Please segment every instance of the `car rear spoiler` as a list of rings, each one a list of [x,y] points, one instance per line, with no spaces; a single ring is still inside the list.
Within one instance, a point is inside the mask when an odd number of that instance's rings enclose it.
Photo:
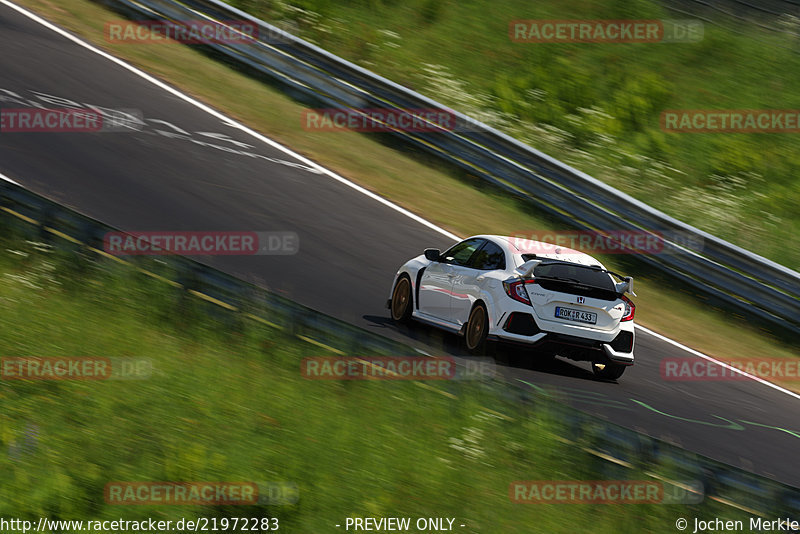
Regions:
[[[522,265],[515,269],[515,273],[519,275],[520,278],[531,278],[534,270],[536,266],[543,262],[541,259],[532,259],[522,264]]]
[[[615,286],[617,293],[621,295],[627,292],[628,293],[633,296],[637,296],[633,290],[633,277],[629,276],[624,277],[622,282],[616,283]]]

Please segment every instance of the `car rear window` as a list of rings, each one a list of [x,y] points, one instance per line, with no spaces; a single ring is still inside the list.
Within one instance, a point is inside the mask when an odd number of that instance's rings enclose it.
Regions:
[[[542,263],[535,268],[533,273],[539,284],[545,289],[607,300],[616,300],[617,296],[614,280],[608,273],[585,266],[566,263]]]

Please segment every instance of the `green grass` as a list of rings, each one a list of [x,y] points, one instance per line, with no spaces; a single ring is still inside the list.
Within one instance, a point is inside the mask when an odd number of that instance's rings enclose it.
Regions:
[[[154,369],[148,379],[123,381],[0,381],[0,517],[78,520],[140,519],[173,520],[201,517],[278,517],[285,532],[331,532],[348,517],[455,517],[464,532],[573,532],[663,532],[679,514],[737,515],[708,499],[701,505],[542,505],[510,503],[508,485],[515,480],[649,480],[642,472],[617,468],[559,439],[565,429],[544,403],[522,405],[504,398],[490,382],[417,383],[308,381],[300,376],[300,358],[324,354],[317,348],[253,322],[226,321],[203,303],[128,267],[55,252],[44,246],[7,238],[0,244],[0,297],[7,320],[0,323],[0,356],[94,356],[146,358]],[[103,501],[103,488],[110,481],[280,481],[298,484],[300,500],[294,505],[233,507],[191,506],[113,506]]]
[[[401,3],[382,1],[331,2],[327,0],[230,0],[232,4],[266,20],[282,24],[332,52],[467,113],[480,114],[504,131],[681,219],[795,269],[800,268],[800,212],[796,207],[800,192],[800,143],[796,134],[674,134],[661,131],[659,115],[665,109],[800,109],[800,93],[791,89],[800,83],[800,56],[797,52],[797,36],[771,32],[751,25],[705,25],[703,40],[697,43],[653,44],[532,44],[511,42],[508,32],[510,21],[517,19],[680,19],[689,17],[671,12],[654,0],[601,2],[594,0],[499,0],[495,2],[416,0]],[[797,23],[772,19],[767,24],[800,33]]]
[[[512,199],[417,153],[396,150],[369,136],[351,132],[337,133],[305,131],[300,120],[305,107],[288,97],[284,93],[209,58],[190,46],[159,45],[157,55],[152,47],[107,43],[103,36],[104,21],[120,19],[120,15],[87,0],[55,1],[49,0],[24,0],[20,2],[60,25],[218,109],[320,163],[334,171],[453,232],[463,236],[486,233],[508,234],[513,232],[563,229],[563,225],[542,216],[527,204]],[[800,354],[796,344],[779,341],[728,311],[710,308],[689,292],[676,288],[673,280],[630,263],[620,256],[602,258],[609,268],[636,276],[637,322],[687,344],[693,348],[725,359],[738,355],[750,358],[795,357]],[[478,219],[460,207],[480,204],[483,216]],[[701,330],[698,324],[708,325]]]

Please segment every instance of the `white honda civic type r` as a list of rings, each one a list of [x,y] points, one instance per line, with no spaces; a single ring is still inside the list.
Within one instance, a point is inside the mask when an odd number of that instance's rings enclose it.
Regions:
[[[407,262],[396,273],[387,305],[395,322],[406,322],[415,319],[462,335],[469,352],[480,353],[487,340],[500,340],[540,346],[550,354],[557,354],[576,360],[591,361],[595,376],[616,380],[633,361],[635,304],[624,294],[634,295],[632,277],[622,277],[608,270],[597,260],[585,253],[541,242],[493,235],[479,235],[461,241],[443,253],[436,249],[426,249],[423,254]]]

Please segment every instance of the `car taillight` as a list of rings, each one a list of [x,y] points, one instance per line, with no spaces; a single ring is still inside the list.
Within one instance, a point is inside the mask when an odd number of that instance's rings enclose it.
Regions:
[[[534,279],[527,280],[520,280],[512,282],[503,281],[503,284],[505,291],[509,297],[525,304],[531,305],[529,297],[525,288],[525,284],[536,283]]]
[[[633,320],[635,312],[635,306],[633,302],[625,296],[620,297],[623,301],[625,307],[623,316],[620,321],[626,321]]]

